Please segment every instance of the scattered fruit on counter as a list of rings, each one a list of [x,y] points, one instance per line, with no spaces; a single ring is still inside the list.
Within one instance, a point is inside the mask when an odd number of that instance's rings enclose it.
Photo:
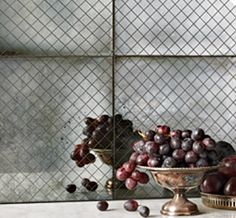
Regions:
[[[141,206],[138,208],[139,214],[143,217],[148,217],[150,213],[150,209],[146,206]]]
[[[123,203],[123,208],[127,211],[131,212],[138,211],[141,216],[144,217],[148,217],[150,214],[150,210],[147,206],[141,205],[135,200],[133,199],[129,199]],[[106,211],[108,209],[109,205],[109,204],[106,200],[102,200],[97,202],[97,209],[101,211]]]
[[[230,156],[223,158],[222,163],[223,163],[223,167],[219,168],[218,171],[209,173],[206,175],[203,181],[200,186],[200,188],[201,192],[211,194],[225,195],[232,196],[236,196],[236,155],[230,155]]]
[[[77,187],[76,186],[75,184],[68,184],[66,187],[66,191],[70,193],[74,193],[75,192]]]
[[[138,209],[139,205],[137,201],[133,199],[132,199],[125,201],[123,205],[124,209],[128,211],[136,211]]]
[[[97,209],[101,211],[106,211],[108,209],[109,205],[107,201],[103,200],[104,201],[99,201],[97,204]]]

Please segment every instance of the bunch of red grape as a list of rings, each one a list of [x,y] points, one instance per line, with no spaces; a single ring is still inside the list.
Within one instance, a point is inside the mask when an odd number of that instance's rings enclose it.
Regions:
[[[71,154],[71,159],[75,161],[77,166],[80,167],[85,167],[83,166],[95,162],[96,158],[94,154],[90,153],[89,146],[86,144],[76,144],[74,150]]]
[[[210,136],[205,134],[204,130],[200,128],[193,130],[173,130],[172,132],[168,126],[163,125],[157,127],[156,131],[150,130],[146,132],[143,139],[134,143],[133,148],[134,152],[131,157],[134,157],[134,161],[139,165],[153,167],[204,167],[208,166],[217,165],[219,161],[217,154],[215,150],[216,144],[214,140]]]
[[[128,189],[135,189],[138,183],[144,184],[148,182],[148,175],[135,169],[137,165],[153,167],[163,167],[167,168],[180,167],[205,167],[215,165],[217,165],[219,161],[218,156],[215,150],[216,144],[214,140],[210,136],[205,134],[204,130],[200,128],[193,130],[175,130],[171,131],[169,127],[165,125],[157,127],[156,131],[150,130],[143,134],[143,139],[137,141],[132,145],[133,151],[128,162],[126,162],[116,171],[116,178],[121,181],[125,181],[125,184]]]
[[[83,134],[87,136],[86,137],[83,141],[86,145],[87,143],[90,148],[98,148],[105,149],[110,148],[112,147],[113,139],[113,128],[115,128],[116,141],[116,145],[119,146],[123,144],[126,138],[132,135],[133,133],[133,124],[130,120],[126,119],[123,119],[122,115],[117,113],[114,117],[104,114],[100,116],[96,118],[87,117],[85,120],[85,124],[86,124],[85,128],[83,130]]]
[[[116,134],[115,143],[118,148],[125,145],[129,144],[129,139],[133,139],[135,135],[133,131],[133,125],[131,121],[126,119],[123,119],[122,115],[118,114],[115,115],[114,118],[104,114],[96,118],[86,117],[85,122],[86,126],[83,130],[83,134],[87,136],[81,143],[76,145],[71,155],[71,159],[75,161],[78,167],[82,167],[85,165],[95,162],[96,158],[90,151],[91,148],[107,149],[111,149],[113,141],[113,126],[115,126],[115,132]],[[115,125],[112,123],[115,122]]]

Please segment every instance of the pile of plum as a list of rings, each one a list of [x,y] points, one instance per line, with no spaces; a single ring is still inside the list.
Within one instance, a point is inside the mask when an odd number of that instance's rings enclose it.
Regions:
[[[225,157],[222,162],[223,162],[223,167],[219,168],[217,172],[212,172],[206,175],[201,185],[200,186],[200,191],[205,193],[221,195],[234,196],[236,196],[236,155],[231,155],[226,157]]]
[[[153,167],[163,167],[167,168],[180,167],[204,167],[217,165],[219,162],[219,156],[216,151],[216,141],[209,136],[205,134],[204,130],[200,128],[193,130],[179,130],[179,129],[171,131],[169,127],[165,125],[157,126],[156,130],[150,130],[142,134],[144,138],[132,144],[133,152],[130,157],[129,161],[126,162],[117,170],[116,175],[117,179],[121,181],[125,181],[125,184],[128,189],[135,189],[138,183],[144,184],[148,182],[148,176],[147,174],[136,169],[137,165]]]

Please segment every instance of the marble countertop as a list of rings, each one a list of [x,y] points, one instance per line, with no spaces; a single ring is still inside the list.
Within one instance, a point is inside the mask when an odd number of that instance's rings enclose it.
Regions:
[[[123,209],[123,205],[124,201],[121,200],[117,201],[108,201],[109,205],[109,209],[103,212],[96,209],[97,201],[77,202],[55,203],[48,203],[8,204],[4,204],[0,205],[0,218],[32,218],[95,218],[132,218],[136,218],[141,217],[138,212],[129,212]],[[191,217],[202,218],[236,218],[236,211],[230,210],[225,210],[209,208],[203,205],[200,198],[191,198],[191,201],[195,202],[198,206],[200,213],[199,215],[192,216]],[[153,200],[138,200],[141,205],[147,205],[150,209],[150,217],[167,217],[160,214],[161,207],[168,199],[157,199]],[[191,216],[183,216],[184,217],[189,217]]]

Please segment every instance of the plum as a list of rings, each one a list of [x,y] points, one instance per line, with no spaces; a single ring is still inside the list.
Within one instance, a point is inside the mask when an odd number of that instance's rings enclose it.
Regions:
[[[224,165],[224,166],[219,169],[220,172],[224,174],[228,177],[230,178],[231,177],[235,177],[236,175],[236,155],[230,155],[232,156],[225,157],[222,161]]]
[[[206,175],[206,176],[200,186],[200,188],[201,192],[213,194],[221,194],[223,190],[224,186],[227,181],[227,177],[222,173],[217,171],[216,172],[212,172]]]
[[[236,196],[236,177],[231,177],[227,182],[224,187],[224,194],[227,195],[232,196]]]

